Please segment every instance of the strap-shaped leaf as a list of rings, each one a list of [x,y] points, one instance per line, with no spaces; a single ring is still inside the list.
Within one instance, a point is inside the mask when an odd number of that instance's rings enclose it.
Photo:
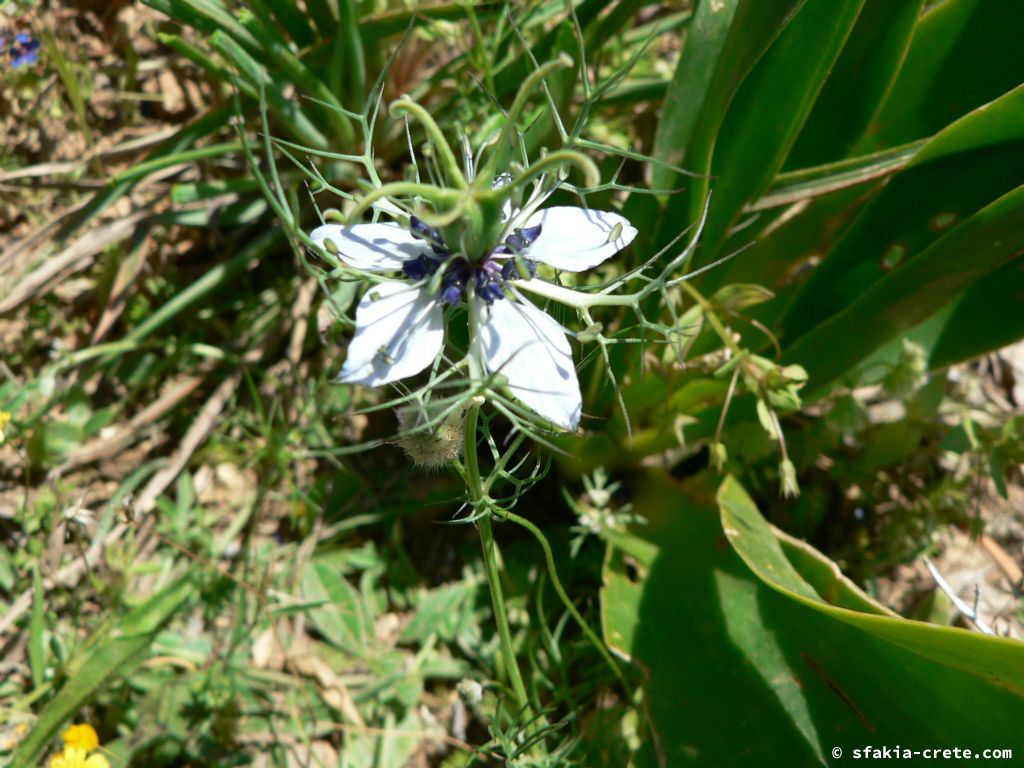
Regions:
[[[851,305],[885,275],[906,269],[925,249],[984,206],[1015,187],[1024,176],[1024,87],[1020,87],[969,114],[932,138],[864,210],[832,251],[828,254],[796,296],[782,320],[784,338],[791,344],[825,320]]]
[[[953,229],[904,266],[881,279],[848,307],[812,329],[784,351],[786,362],[802,364],[808,372],[809,382],[804,394],[810,397],[820,393],[881,345],[917,325],[942,308],[970,284],[1019,257],[1024,236],[1024,188],[1024,184],[984,208]]]

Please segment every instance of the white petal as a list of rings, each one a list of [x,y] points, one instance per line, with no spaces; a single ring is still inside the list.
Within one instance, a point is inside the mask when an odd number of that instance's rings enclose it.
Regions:
[[[560,324],[527,301],[520,302],[504,299],[489,305],[479,302],[473,308],[477,315],[485,367],[490,372],[506,376],[511,391],[522,403],[551,422],[567,430],[575,430],[579,422],[582,405],[581,395],[569,343]]]
[[[395,281],[370,286],[362,298],[356,311],[356,333],[348,348],[348,356],[338,380],[347,383],[356,383],[374,386],[387,383],[419,373],[433,362],[443,345],[444,333],[442,304],[424,286]]]
[[[354,268],[371,272],[399,271],[406,260],[432,252],[429,244],[414,237],[408,229],[392,223],[377,223],[373,224],[360,224],[350,227],[334,224],[323,225],[313,230],[309,237],[320,247],[329,252],[335,252],[345,263]],[[335,248],[329,249],[324,242],[329,239]]]
[[[541,233],[524,255],[530,259],[548,264],[560,270],[578,272],[596,266],[627,246],[635,237],[638,231],[625,218],[617,213],[591,210],[575,207],[564,206],[548,208],[538,211],[529,218],[523,229],[542,224]]]

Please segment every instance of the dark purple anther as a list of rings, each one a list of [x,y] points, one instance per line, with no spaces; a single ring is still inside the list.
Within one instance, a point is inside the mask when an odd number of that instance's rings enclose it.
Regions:
[[[468,261],[462,257],[448,260],[442,280],[441,296],[444,303],[455,304],[459,303],[465,294],[466,287],[472,275],[472,270]]]
[[[476,297],[490,305],[505,298],[504,285],[506,281],[522,278],[515,259],[521,260],[529,277],[536,275],[537,263],[523,258],[522,253],[541,233],[541,225],[514,230],[501,245],[480,261],[472,263],[463,256],[453,256],[445,245],[440,232],[415,216],[410,216],[409,229],[416,238],[430,243],[434,253],[420,255],[403,262],[402,269],[405,275],[412,280],[419,281],[435,275],[440,268],[444,270],[440,280],[440,300],[446,304],[455,306],[466,298],[468,286],[472,283]],[[514,257],[506,261],[493,258],[500,255]]]
[[[533,243],[541,233],[542,225],[538,224],[524,229],[516,229],[506,238],[505,243],[514,253],[521,253]]]
[[[478,280],[477,285],[477,295],[489,305],[494,303],[494,301],[505,298],[500,283],[492,279]]]
[[[458,304],[462,298],[462,290],[456,285],[448,285],[443,288],[441,292],[441,297],[443,302],[450,305]]]
[[[520,279],[523,277],[520,273],[515,259],[510,259],[502,265],[501,275],[504,280],[509,280]],[[522,259],[518,260],[524,265],[530,278],[535,277],[537,272],[537,262],[527,259]]]
[[[412,280],[420,280],[432,275],[436,272],[441,264],[435,259],[426,255],[422,255],[417,257],[407,260],[402,264],[403,273]]]
[[[427,224],[415,216],[410,216],[410,230],[412,234],[418,238],[426,241],[431,244],[433,250],[436,255],[450,255],[446,246],[442,235],[437,229]]]

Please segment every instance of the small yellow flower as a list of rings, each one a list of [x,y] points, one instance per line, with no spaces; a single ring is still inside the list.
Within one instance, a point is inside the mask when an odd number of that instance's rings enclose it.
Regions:
[[[2,444],[5,438],[4,433],[4,429],[6,424],[10,422],[12,417],[10,413],[4,410],[0,410],[0,444]]]
[[[110,768],[110,764],[106,757],[101,754],[94,754],[88,757],[86,751],[77,747],[67,746],[62,753],[50,758],[49,768]]]
[[[94,728],[88,724],[73,724],[66,729],[62,735],[62,739],[66,747],[74,747],[88,752],[96,749],[99,745],[99,741],[98,736]]]
[[[98,735],[92,726],[88,724],[74,724],[67,728],[61,736],[65,746],[63,752],[50,757],[49,768],[110,768],[110,764],[106,757],[101,754],[96,754],[89,756],[89,752],[99,747]]]

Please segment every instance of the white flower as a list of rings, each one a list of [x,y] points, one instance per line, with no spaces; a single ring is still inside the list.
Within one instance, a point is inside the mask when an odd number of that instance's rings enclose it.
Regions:
[[[574,431],[580,420],[582,400],[568,339],[561,325],[514,290],[523,264],[533,276],[537,261],[571,273],[595,267],[628,245],[638,231],[620,214],[569,207],[552,207],[532,213],[521,212],[506,226],[507,238],[489,254],[475,263],[449,251],[440,233],[412,216],[409,229],[394,223],[361,224],[350,227],[326,224],[312,231],[311,240],[355,269],[377,273],[400,273],[402,279],[386,280],[369,287],[356,309],[356,330],[339,381],[377,386],[417,374],[432,364],[444,346],[444,306],[469,301],[479,336],[471,345],[487,373],[503,375],[513,396],[532,410],[559,427]],[[432,278],[442,269],[440,280]]]

